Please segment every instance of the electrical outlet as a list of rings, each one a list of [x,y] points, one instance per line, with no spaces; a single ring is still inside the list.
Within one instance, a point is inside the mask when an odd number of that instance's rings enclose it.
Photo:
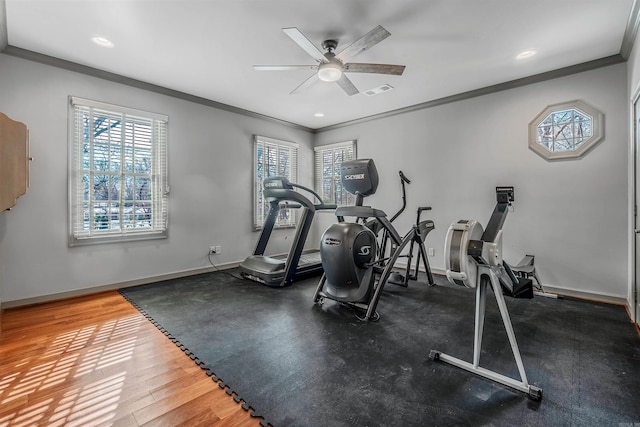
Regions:
[[[215,248],[215,252],[216,254],[220,254],[222,250],[222,249],[221,245],[216,245]]]
[[[210,246],[209,253],[211,255],[217,254],[220,252],[216,249],[220,247],[218,246]]]
[[[433,248],[428,248],[428,256],[432,257],[435,256],[435,249]]]

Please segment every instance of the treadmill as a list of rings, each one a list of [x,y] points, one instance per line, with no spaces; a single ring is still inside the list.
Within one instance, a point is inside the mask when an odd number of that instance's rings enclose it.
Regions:
[[[261,232],[257,245],[252,255],[245,259],[239,266],[241,275],[246,278],[271,287],[281,287],[288,286],[297,280],[323,272],[319,252],[303,253],[305,243],[316,211],[336,209],[336,205],[325,204],[316,192],[304,186],[292,183],[285,177],[278,176],[265,178],[263,185],[263,197],[270,205],[269,211]],[[275,256],[265,256],[264,252],[280,211],[282,207],[303,209],[299,219],[293,243],[286,258]],[[295,190],[296,187],[313,195],[321,203],[315,204],[301,193]]]

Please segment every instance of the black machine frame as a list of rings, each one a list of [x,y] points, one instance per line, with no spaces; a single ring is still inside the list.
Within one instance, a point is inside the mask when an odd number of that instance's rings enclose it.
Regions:
[[[335,210],[337,205],[324,203],[321,198],[314,190],[298,184],[292,183],[284,176],[267,177],[263,184],[263,195],[270,207],[253,254],[240,264],[240,272],[243,277],[272,287],[281,287],[288,286],[298,280],[322,272],[322,266],[321,262],[306,264],[300,264],[309,231],[316,212],[322,210]],[[298,219],[295,236],[286,259],[266,256],[264,254],[279,214],[282,208],[302,208],[302,213]],[[301,189],[313,195],[321,203],[314,203],[302,194],[294,189]]]
[[[427,234],[435,228],[432,220],[419,220],[422,212],[432,207],[418,207],[417,221],[405,235],[401,236],[392,223],[406,207],[406,197],[404,183],[411,183],[400,170],[403,193],[403,206],[390,220],[384,211],[367,206],[362,206],[364,196],[372,195],[376,190],[362,192],[356,191],[356,205],[337,208],[335,214],[339,223],[345,223],[345,217],[354,217],[368,227],[373,228],[376,235],[382,230],[382,240],[373,262],[369,265],[373,274],[366,277],[369,281],[371,292],[366,301],[350,301],[333,297],[323,290],[327,279],[326,273],[322,275],[314,295],[314,304],[322,305],[325,299],[331,299],[365,312],[364,316],[359,318],[365,321],[376,321],[379,317],[376,310],[382,291],[387,283],[391,283],[406,286],[409,279],[417,280],[420,257],[424,263],[429,285],[435,285],[424,244]],[[400,257],[407,257],[406,274],[397,281],[390,281],[392,274],[398,274],[394,269],[395,264]],[[415,272],[411,275],[411,261],[413,256],[413,250],[417,247],[418,251]],[[402,255],[403,250],[410,244],[410,251],[408,255]],[[360,159],[353,162],[373,162],[367,159]],[[374,174],[375,187],[377,187],[377,170]],[[390,243],[389,249],[387,254],[387,248]]]
[[[427,211],[433,209],[430,207],[422,206],[417,208],[417,214],[415,223],[416,227],[424,229],[411,242],[407,255],[400,255],[399,257],[407,258],[406,270],[404,274],[394,270],[390,275],[388,281],[393,284],[405,287],[407,287],[409,280],[417,281],[420,262],[421,258],[426,266],[427,262],[427,254],[423,245],[413,246],[421,240],[420,236],[425,235],[433,228],[433,221],[421,222],[421,216],[423,211]],[[387,254],[391,255],[396,248],[396,242],[389,238],[388,230],[383,229],[378,250],[378,254],[379,258],[385,258]],[[400,178],[402,191],[402,206],[391,218],[388,222],[392,223],[403,213],[406,208],[407,203],[406,192],[406,184],[411,184],[411,180],[400,170],[398,173]],[[377,228],[376,219],[366,222],[367,227],[371,228],[377,235]],[[412,271],[412,260],[414,256],[417,256],[415,270]],[[433,283],[432,277],[429,275],[429,284]],[[414,249],[418,249],[418,254],[414,255]],[[425,227],[430,227],[430,230],[424,230]],[[426,273],[431,274],[428,268]]]

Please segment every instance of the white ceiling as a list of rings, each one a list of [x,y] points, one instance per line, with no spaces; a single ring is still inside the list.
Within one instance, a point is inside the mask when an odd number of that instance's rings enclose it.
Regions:
[[[635,20],[633,0],[199,0],[0,0],[5,7],[7,52],[30,51],[113,73],[314,129],[325,127],[412,106],[482,88],[620,54],[629,19]],[[361,92],[387,84],[395,89],[372,97],[362,93],[349,97],[336,84],[319,81],[300,94],[288,94],[312,74],[313,70],[291,71],[254,71],[251,65],[316,64],[311,57],[282,32],[283,27],[296,27],[319,48],[324,39],[338,39],[338,52],[379,24],[385,27],[392,35],[351,61],[407,65],[403,76],[352,73],[348,76]],[[95,36],[105,37],[116,45],[111,48],[99,47],[90,40]],[[539,52],[531,58],[518,61],[516,55],[527,48]],[[313,116],[319,112],[326,114],[320,118]]]

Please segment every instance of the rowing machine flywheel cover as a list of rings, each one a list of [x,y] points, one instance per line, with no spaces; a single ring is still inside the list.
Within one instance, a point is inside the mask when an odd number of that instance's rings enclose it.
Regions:
[[[461,220],[452,223],[447,232],[445,244],[445,263],[447,279],[453,284],[470,288],[476,288],[477,270],[478,270],[476,262],[468,254],[469,244],[472,240],[476,241],[480,240],[484,232],[482,225],[478,222],[474,220]]]

